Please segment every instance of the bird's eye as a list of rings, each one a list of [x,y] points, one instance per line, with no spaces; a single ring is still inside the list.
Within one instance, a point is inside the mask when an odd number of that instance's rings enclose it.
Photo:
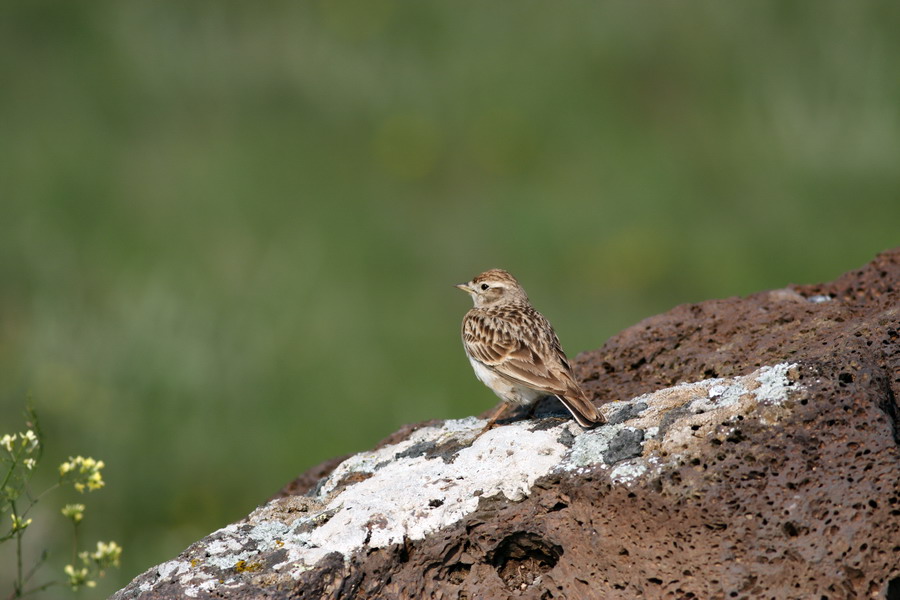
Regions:
[[[489,285],[485,283],[484,282],[481,286],[481,290],[487,290],[489,287]]]

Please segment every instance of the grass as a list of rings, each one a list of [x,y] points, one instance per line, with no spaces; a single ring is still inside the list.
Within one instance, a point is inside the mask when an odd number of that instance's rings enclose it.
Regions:
[[[467,416],[490,407],[495,399],[473,378],[457,337],[468,300],[450,286],[494,265],[514,272],[555,325],[569,354],[597,347],[617,331],[676,304],[834,278],[897,243],[900,218],[900,48],[898,8],[879,2],[641,4],[481,4],[361,0],[247,5],[236,3],[12,3],[0,23],[0,203],[0,431],[13,427],[30,390],[46,428],[48,463],[77,452],[105,459],[108,488],[93,498],[87,536],[117,540],[125,548],[122,571],[107,575],[105,594],[214,529],[240,517],[304,469],[334,455],[365,449],[407,421]]]

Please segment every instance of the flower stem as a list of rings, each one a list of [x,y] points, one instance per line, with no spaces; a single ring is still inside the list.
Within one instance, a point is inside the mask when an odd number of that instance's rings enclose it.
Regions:
[[[15,530],[16,542],[16,551],[17,567],[16,576],[14,584],[14,597],[21,597],[23,590],[22,552],[22,541],[23,529],[20,527]],[[15,500],[11,500],[10,503],[14,523],[19,523],[19,517],[17,512]]]

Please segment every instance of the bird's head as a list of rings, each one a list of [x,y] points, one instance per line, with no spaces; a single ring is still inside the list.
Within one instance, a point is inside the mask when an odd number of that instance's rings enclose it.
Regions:
[[[491,269],[480,274],[467,283],[456,284],[456,287],[468,293],[472,297],[475,307],[481,308],[509,304],[528,303],[528,298],[523,288],[511,274],[501,269]]]

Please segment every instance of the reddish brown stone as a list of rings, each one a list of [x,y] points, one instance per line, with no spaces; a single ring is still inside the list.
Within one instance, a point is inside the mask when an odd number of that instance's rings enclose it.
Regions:
[[[598,350],[582,353],[573,361],[576,373],[598,403],[626,399],[680,382],[741,374],[763,365],[800,359],[813,360],[851,358],[842,354],[850,338],[863,339],[865,348],[853,350],[889,381],[895,398],[900,390],[900,347],[897,343],[900,302],[900,252],[900,248],[880,254],[862,269],[848,273],[831,283],[801,286],[758,293],[745,298],[732,298],[678,306],[668,312],[646,319],[614,336]],[[833,298],[826,302],[809,302],[815,296]],[[863,368],[859,359],[853,368]]]
[[[900,598],[900,343],[900,249],[896,249],[832,283],[790,288],[678,307],[626,329],[597,350],[576,357],[576,372],[600,402],[626,400],[687,381],[745,375],[763,366],[791,362],[790,378],[798,390],[775,418],[749,401],[747,411],[700,431],[674,455],[660,441],[665,431],[644,441],[643,430],[631,428],[620,444],[625,459],[636,451],[666,466],[623,484],[611,478],[609,466],[619,455],[575,475],[555,471],[539,480],[525,499],[514,503],[501,495],[481,499],[477,509],[459,522],[418,540],[360,551],[346,559],[339,553],[330,554],[296,579],[246,578],[247,584],[200,597],[258,598],[405,599],[559,598],[784,599]],[[115,598],[185,598],[185,589],[150,571],[117,594]],[[664,415],[658,429],[677,426],[689,433],[695,416],[677,408]],[[262,567],[282,559],[277,553],[259,554]],[[640,408],[631,402],[621,420],[637,418]],[[312,477],[307,477],[293,491],[310,489]],[[292,510],[308,510],[298,497]],[[415,451],[438,453],[435,444]],[[455,448],[440,457],[452,463]],[[325,475],[337,465],[331,464],[315,473]],[[402,441],[412,429],[389,441]]]

